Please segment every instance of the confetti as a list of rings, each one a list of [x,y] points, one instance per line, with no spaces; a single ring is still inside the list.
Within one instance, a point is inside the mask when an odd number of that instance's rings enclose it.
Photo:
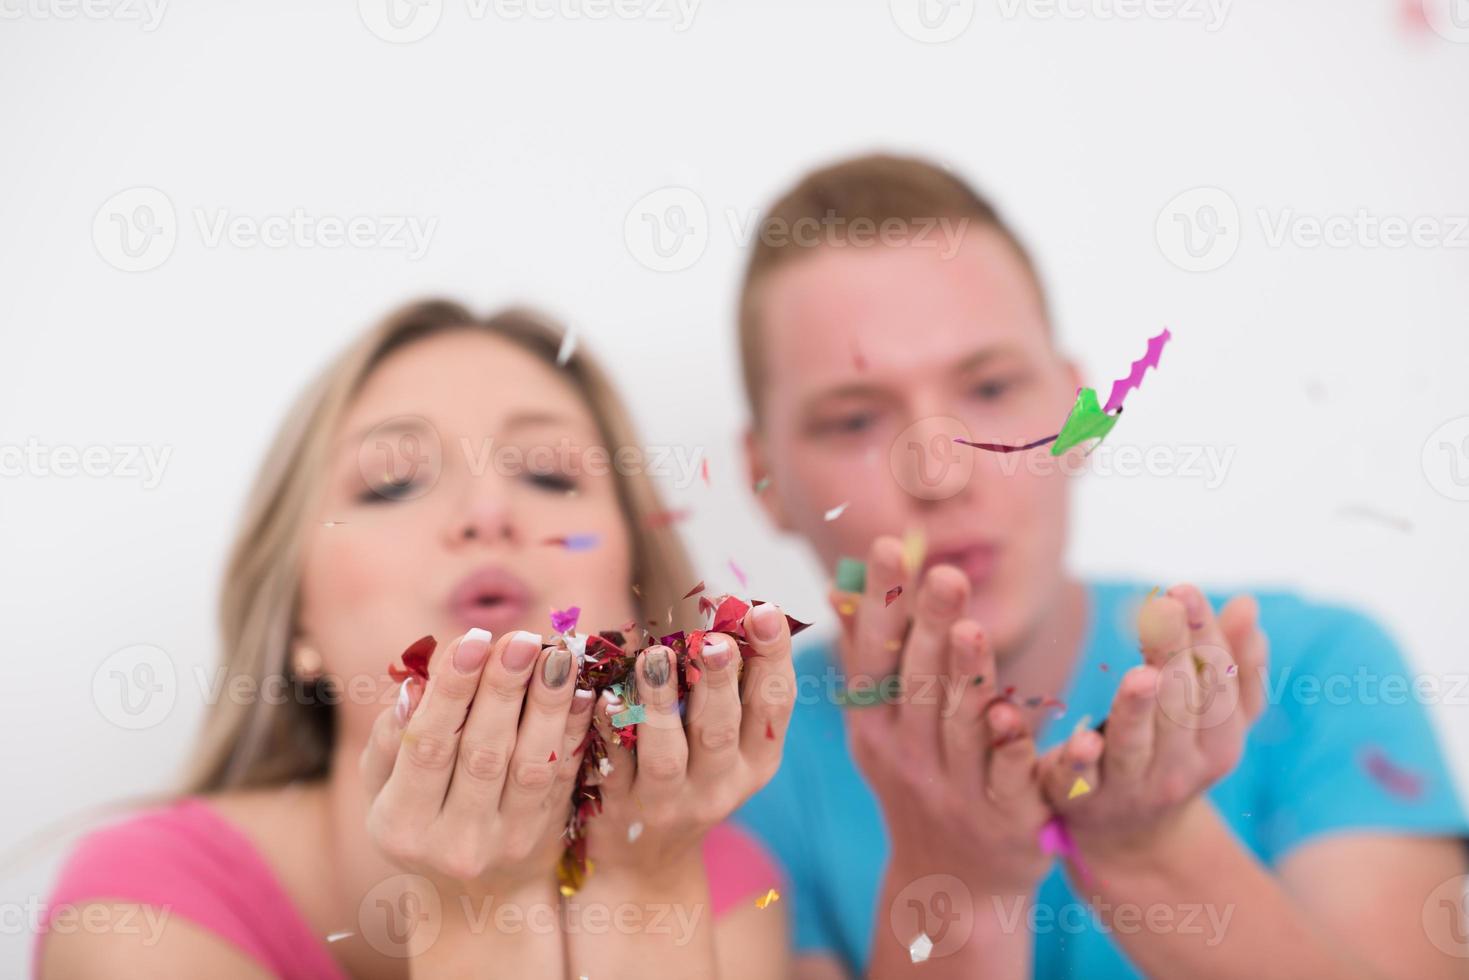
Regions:
[[[865,591],[866,575],[866,567],[864,563],[856,559],[844,557],[839,560],[836,570],[835,579],[836,588],[840,591],[858,593]]]
[[[1084,778],[1078,777],[1073,784],[1068,793],[1068,799],[1074,799],[1091,792],[1092,788]]]
[[[333,520],[329,520],[322,523],[322,526],[327,527],[345,526],[347,522]]]
[[[569,361],[577,346],[577,335],[572,331],[568,330],[562,337],[556,358],[556,365],[563,368]]]
[[[1130,390],[1140,387],[1143,375],[1149,367],[1156,369],[1164,346],[1171,338],[1171,332],[1165,328],[1161,333],[1149,339],[1146,352],[1143,357],[1133,362],[1130,372],[1126,377],[1115,381],[1107,403],[1103,411],[1109,413],[1121,410],[1126,396]]]
[[[1092,880],[1090,872],[1082,860],[1062,818],[1055,815],[1041,829],[1038,834],[1039,846],[1045,855],[1060,855],[1070,859],[1085,882],[1090,884]]]
[[[635,821],[628,825],[627,834],[627,839],[629,843],[636,841],[643,831],[645,825],[640,821]]]
[[[824,520],[827,522],[832,522],[841,516],[849,506],[850,502],[846,501],[824,512]]]
[[[885,605],[889,606],[903,593],[903,588],[900,584],[887,590],[885,597]]]
[[[921,529],[913,528],[905,532],[902,544],[902,548],[904,567],[908,572],[914,572],[922,566],[926,553],[926,538]]]
[[[1418,800],[1424,791],[1424,781],[1421,776],[1395,764],[1378,748],[1369,748],[1363,752],[1361,762],[1370,777],[1389,794],[1408,800]]]
[[[755,904],[758,909],[763,910],[773,903],[779,900],[780,896],[776,889],[770,888],[766,894],[756,899]]]
[[[553,763],[558,761],[556,754],[553,749],[550,753],[548,760],[549,763]]]
[[[1145,598],[1145,601],[1150,600],[1157,596],[1161,591],[1161,586],[1155,585],[1150,591]]]
[[[350,937],[356,934],[354,931],[341,931],[331,933],[325,937],[325,941],[329,943],[334,943],[346,938]]]
[[[644,520],[644,526],[649,529],[655,529],[667,527],[687,519],[690,515],[691,511],[687,509],[669,509],[651,513]]]
[[[927,935],[922,933],[909,944],[910,961],[915,964],[923,963],[929,959],[933,948],[933,942]]]
[[[855,603],[850,601],[842,601],[838,606],[838,613],[844,616],[851,616],[855,614],[857,607]]]
[[[1051,449],[1050,455],[1058,456],[1075,446],[1094,438],[1103,439],[1114,427],[1120,415],[1108,415],[1098,407],[1096,389],[1084,388],[1078,393],[1075,403]]]
[[[765,728],[765,738],[768,740],[775,740],[776,736],[774,732],[772,722],[767,721]]]
[[[710,486],[711,484],[709,472],[709,466],[707,458],[701,461],[701,476],[706,486]]]
[[[619,729],[646,722],[646,707],[640,704],[629,706],[622,711],[610,717],[613,727]]]
[[[600,535],[593,533],[571,535],[548,538],[541,542],[543,545],[564,547],[569,551],[584,551],[596,548],[600,541]]]
[[[740,566],[735,563],[731,558],[728,563],[729,567],[742,588],[747,588],[748,584],[747,578]]]
[[[753,486],[753,492],[758,495],[768,488],[771,482],[769,476],[764,476]]]
[[[685,600],[705,591],[706,587],[704,580],[701,580],[686,592],[681,598]]]
[[[956,437],[954,442],[975,448],[998,453],[1008,453],[1019,452],[1043,446],[1053,442],[1058,438],[1059,434],[1042,438],[1029,443],[1015,445],[975,442]]]
[[[1226,676],[1234,676],[1237,672],[1237,665],[1231,663],[1226,670]]]
[[[867,369],[867,362],[854,338],[850,343],[854,366],[857,371],[862,372]]]
[[[559,634],[565,634],[574,631],[577,625],[581,611],[579,606],[571,606],[561,611],[551,609],[551,622],[553,630]]]

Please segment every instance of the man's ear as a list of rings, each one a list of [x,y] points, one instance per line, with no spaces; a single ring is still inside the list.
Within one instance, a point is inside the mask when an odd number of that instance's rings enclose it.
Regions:
[[[777,528],[785,533],[792,530],[786,519],[784,509],[781,505],[779,494],[770,473],[765,452],[759,435],[752,426],[745,430],[743,442],[748,483],[752,488],[761,487],[763,481],[770,481],[754,493],[768,520]]]

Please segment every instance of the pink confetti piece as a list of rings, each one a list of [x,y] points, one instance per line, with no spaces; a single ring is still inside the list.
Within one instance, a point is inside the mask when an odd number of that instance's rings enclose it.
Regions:
[[[1038,837],[1039,845],[1043,853],[1049,855],[1060,855],[1071,860],[1082,878],[1089,886],[1093,880],[1088,868],[1081,858],[1061,816],[1054,816],[1040,829]]]
[[[730,559],[728,563],[729,567],[739,583],[742,589],[748,586],[747,577],[741,568],[737,565],[733,559]]]
[[[1104,413],[1110,414],[1121,408],[1128,392],[1140,386],[1143,375],[1149,367],[1157,369],[1159,358],[1164,346],[1171,337],[1170,331],[1165,328],[1161,333],[1149,340],[1147,350],[1143,357],[1133,362],[1130,373],[1125,377],[1114,382],[1108,401],[1103,409]]]
[[[707,458],[701,461],[701,474],[703,481],[707,486],[711,486],[709,471],[709,466]]]
[[[1394,764],[1380,749],[1370,748],[1362,754],[1362,764],[1371,778],[1390,794],[1408,800],[1417,800],[1422,796],[1424,789],[1424,781],[1421,776]]]
[[[581,611],[576,605],[560,611],[551,609],[551,622],[554,631],[559,634],[563,634],[573,631],[576,627]]]

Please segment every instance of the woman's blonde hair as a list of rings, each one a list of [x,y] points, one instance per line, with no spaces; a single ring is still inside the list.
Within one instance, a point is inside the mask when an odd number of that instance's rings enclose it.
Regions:
[[[238,676],[250,677],[255,691],[262,691],[268,678],[289,675],[289,651],[293,638],[300,581],[300,549],[322,481],[329,443],[356,394],[376,366],[395,351],[418,340],[447,331],[476,329],[510,341],[555,366],[565,331],[532,312],[517,308],[479,319],[459,304],[440,299],[412,303],[392,314],[341,353],[297,400],[280,428],[252,490],[223,577],[220,609],[225,688]],[[335,729],[332,705],[315,696],[221,700],[209,708],[200,739],[182,777],[180,793],[195,794],[321,778],[328,773]],[[633,542],[633,579],[640,587],[642,620],[661,620],[693,582],[692,566],[670,522],[653,518],[663,509],[657,490],[641,467],[615,467],[619,502]],[[626,410],[603,371],[587,354],[576,352],[561,367],[587,404],[611,455],[621,447],[640,447]],[[292,677],[292,689],[298,696],[311,682]]]

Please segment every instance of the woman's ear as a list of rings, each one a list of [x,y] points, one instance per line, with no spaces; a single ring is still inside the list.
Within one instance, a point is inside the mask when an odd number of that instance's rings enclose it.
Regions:
[[[758,502],[772,524],[784,533],[793,530],[787,521],[778,493],[768,469],[766,456],[759,434],[752,428],[747,428],[744,437],[744,447],[747,477]]]

